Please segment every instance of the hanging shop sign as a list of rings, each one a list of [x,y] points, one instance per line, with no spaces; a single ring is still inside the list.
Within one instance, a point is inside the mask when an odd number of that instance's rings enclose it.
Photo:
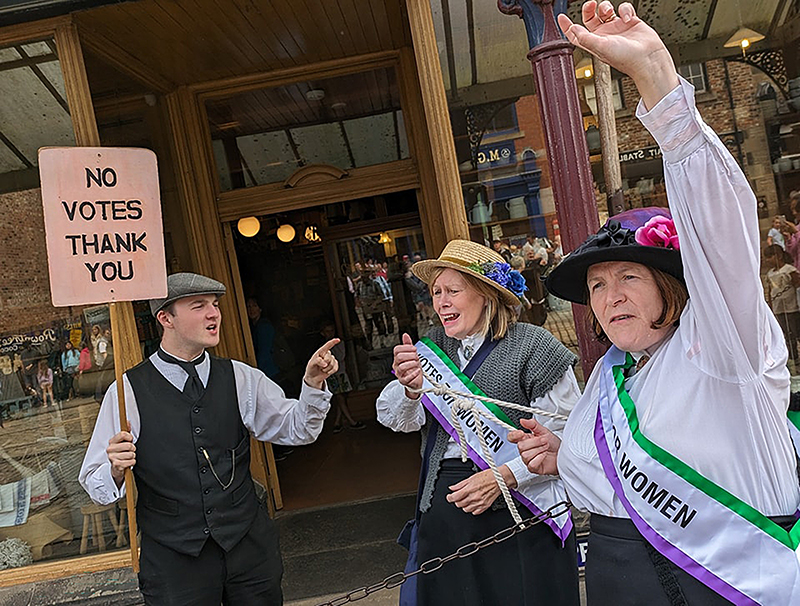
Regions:
[[[514,143],[512,140],[504,143],[495,144],[488,146],[481,146],[477,152],[477,163],[479,169],[484,169],[516,163]]]
[[[135,148],[52,148],[40,149],[39,161],[52,301],[54,306],[64,306],[166,297],[166,265],[156,157],[151,150]]]

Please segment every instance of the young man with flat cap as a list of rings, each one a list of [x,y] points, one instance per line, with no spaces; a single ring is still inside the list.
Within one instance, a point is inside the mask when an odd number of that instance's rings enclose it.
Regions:
[[[337,371],[338,363],[329,350],[340,341],[332,338],[315,353],[308,363],[299,400],[286,398],[283,391],[259,370],[238,361],[209,356],[205,350],[218,344],[221,318],[218,301],[225,292],[224,284],[197,274],[181,273],[168,276],[168,297],[150,302],[150,309],[164,330],[159,351],[123,375],[129,431],[120,432],[116,384],[106,392],[80,473],[79,481],[96,503],[109,504],[124,496],[124,469],[132,467],[138,491],[137,518],[141,534],[141,571],[138,580],[147,605],[282,605],[281,579],[282,567],[276,527],[257,499],[249,469],[251,434],[260,440],[293,446],[313,442],[320,434],[331,397],[324,380]]]

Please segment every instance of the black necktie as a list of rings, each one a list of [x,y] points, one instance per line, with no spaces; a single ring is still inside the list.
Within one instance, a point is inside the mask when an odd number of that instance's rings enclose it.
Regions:
[[[191,361],[183,361],[176,358],[165,352],[159,348],[157,354],[162,361],[180,366],[189,376],[183,388],[183,393],[193,400],[198,400],[203,394],[205,389],[199,376],[196,367],[205,360],[205,353]]]

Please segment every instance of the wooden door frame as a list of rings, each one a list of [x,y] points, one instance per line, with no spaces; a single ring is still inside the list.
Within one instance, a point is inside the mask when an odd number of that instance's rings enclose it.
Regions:
[[[460,183],[429,2],[425,0],[406,0],[406,12],[413,42],[412,47],[285,70],[214,81],[176,88],[149,66],[124,53],[106,53],[87,31],[86,44],[122,72],[163,94],[170,126],[170,143],[177,180],[176,184],[185,225],[190,235],[190,263],[186,269],[200,272],[233,286],[235,296],[222,297],[223,322],[243,317],[227,249],[223,225],[241,213],[250,213],[268,190],[221,194],[218,189],[203,99],[322,73],[333,76],[387,64],[396,65],[411,159],[376,169],[372,167],[351,171],[350,184],[330,193],[347,198],[360,194],[374,195],[379,192],[367,185],[383,179],[384,193],[406,189],[417,189],[424,241],[431,255],[437,255],[451,237],[469,237]],[[0,28],[0,45],[55,38],[78,146],[95,146],[100,144],[82,53],[81,41],[71,15]],[[130,563],[128,552],[122,551],[61,561],[48,562],[0,572],[0,587],[122,567]],[[243,326],[229,326],[223,332],[218,354],[240,359],[250,358]],[[125,337],[135,337],[136,332],[131,304],[122,304]],[[278,203],[300,208],[313,204],[297,191],[294,198],[282,197]],[[134,359],[122,361],[127,366]]]

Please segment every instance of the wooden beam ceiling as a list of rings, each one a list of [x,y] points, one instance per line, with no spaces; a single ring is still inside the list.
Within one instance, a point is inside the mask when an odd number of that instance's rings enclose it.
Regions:
[[[106,6],[73,14],[74,18],[86,40],[86,47],[154,90],[164,92],[185,85],[330,61],[351,56],[394,50],[411,43],[401,0],[308,0],[255,2],[248,0],[142,0]]]

